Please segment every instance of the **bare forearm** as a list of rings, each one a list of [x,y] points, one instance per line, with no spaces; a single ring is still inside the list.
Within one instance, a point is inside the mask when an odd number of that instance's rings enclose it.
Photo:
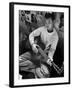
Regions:
[[[40,29],[38,29],[34,31],[29,35],[29,40],[31,45],[35,44],[34,43],[34,39],[35,37],[40,35]]]

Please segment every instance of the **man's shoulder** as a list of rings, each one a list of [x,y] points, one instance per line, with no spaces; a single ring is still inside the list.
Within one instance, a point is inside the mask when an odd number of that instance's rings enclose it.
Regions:
[[[38,28],[42,30],[43,29],[44,31],[45,27],[46,26],[42,26]]]
[[[57,39],[59,38],[58,34],[55,28],[54,30],[53,37]]]
[[[58,33],[56,29],[54,27],[54,34],[58,36]]]
[[[44,26],[40,27],[39,27],[32,32],[42,32],[44,30]]]

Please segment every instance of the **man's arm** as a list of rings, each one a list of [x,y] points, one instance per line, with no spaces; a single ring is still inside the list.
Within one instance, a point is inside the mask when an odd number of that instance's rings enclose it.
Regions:
[[[29,40],[31,47],[32,45],[32,50],[36,53],[38,53],[38,49],[36,47],[37,45],[34,40],[34,37],[39,36],[41,34],[41,30],[40,32],[41,28],[39,28],[37,29],[30,34],[29,36]]]
[[[53,41],[50,48],[48,56],[50,59],[53,59],[53,56],[55,52],[57,46],[58,40],[58,35],[56,35],[56,37]]]
[[[41,28],[39,28],[30,33],[29,37],[29,41],[31,45],[32,46],[35,42],[34,41],[34,37],[39,36],[41,32],[40,33]]]

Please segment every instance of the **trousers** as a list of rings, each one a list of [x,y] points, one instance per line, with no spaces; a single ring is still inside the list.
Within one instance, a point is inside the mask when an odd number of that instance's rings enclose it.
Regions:
[[[31,72],[36,76],[34,77],[44,78],[48,76],[48,77],[50,76],[46,74],[49,73],[48,69],[45,65],[41,64],[40,65],[40,61],[32,60],[33,56],[32,53],[28,52],[25,53],[19,56],[19,65],[20,71],[25,71],[23,72],[27,71],[25,72]],[[34,59],[35,59],[35,58],[34,57]]]

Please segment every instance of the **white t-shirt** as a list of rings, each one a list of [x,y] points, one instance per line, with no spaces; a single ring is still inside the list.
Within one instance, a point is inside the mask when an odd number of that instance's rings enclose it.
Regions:
[[[54,52],[55,52],[58,41],[58,35],[55,29],[53,27],[53,32],[48,33],[50,32],[48,32],[46,27],[44,26],[42,27],[41,27],[33,31],[29,36],[29,40],[31,45],[34,44],[34,37],[39,36],[41,37],[41,40],[44,44],[46,48],[50,46],[48,45],[51,45],[51,47],[49,51],[48,57],[49,57],[53,58]]]

